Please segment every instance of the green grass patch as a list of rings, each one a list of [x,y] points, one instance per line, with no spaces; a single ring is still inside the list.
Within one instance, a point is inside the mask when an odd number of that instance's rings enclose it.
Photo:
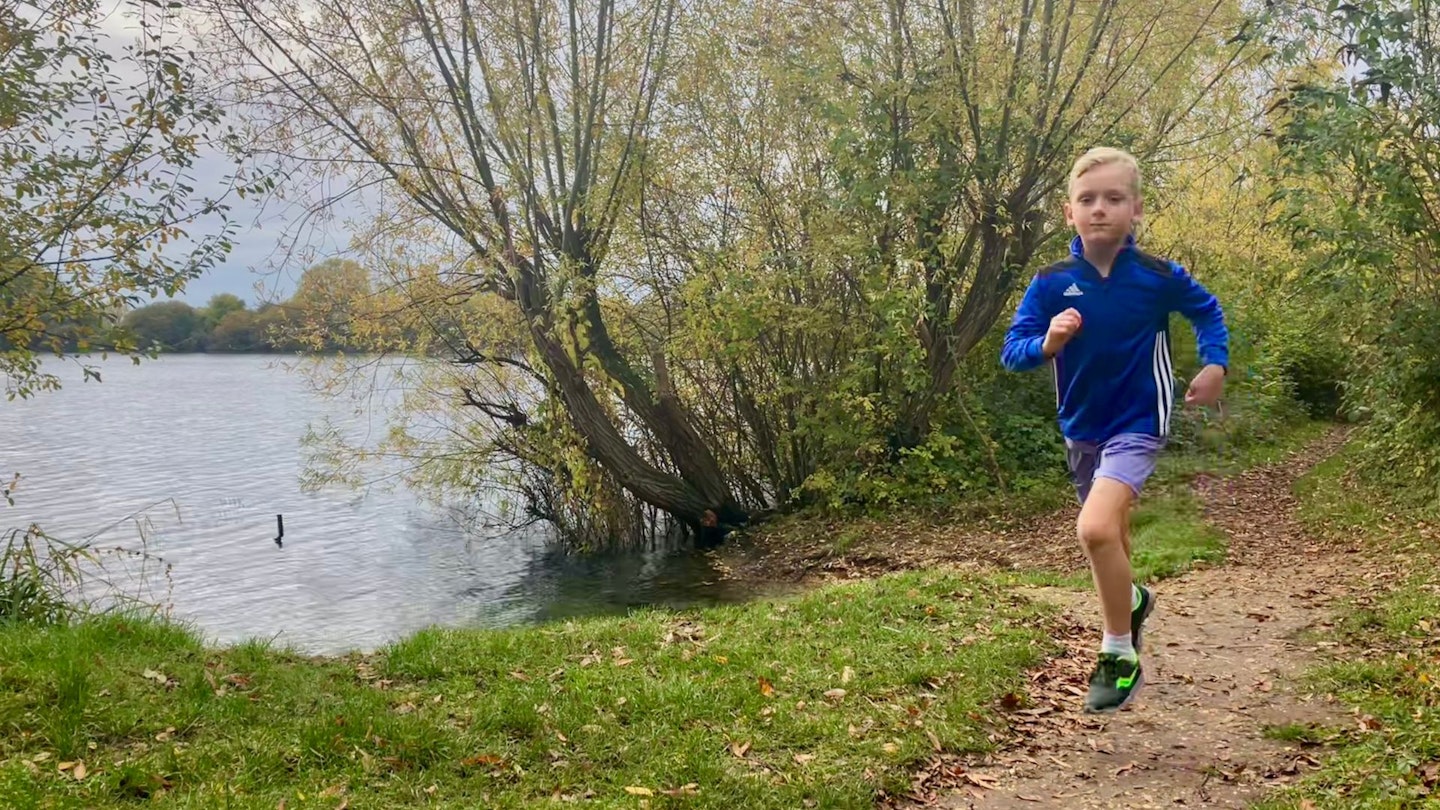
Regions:
[[[1303,807],[1379,810],[1432,806],[1440,794],[1440,659],[1435,653],[1440,621],[1440,560],[1421,531],[1436,518],[1434,511],[1402,507],[1384,491],[1370,487],[1348,475],[1354,467],[1349,453],[1344,451],[1316,467],[1296,484],[1301,520],[1313,532],[1357,543],[1384,554],[1408,569],[1399,582],[1374,601],[1355,601],[1343,608],[1330,636],[1357,651],[1321,667],[1307,677],[1315,688],[1333,694],[1355,710],[1358,720],[1355,727],[1323,740],[1336,746],[1322,768],[1298,786],[1261,805],[1264,810]]]
[[[1369,542],[1389,543],[1397,539],[1384,530],[1389,505],[1385,491],[1368,487],[1349,474],[1356,464],[1353,449],[1345,448],[1319,464],[1296,483],[1295,492],[1300,504],[1299,518],[1307,530],[1319,535],[1342,539],[1352,538]]]
[[[1340,732],[1322,725],[1314,723],[1291,723],[1267,726],[1263,731],[1265,737],[1273,740],[1310,746],[1318,746],[1334,742],[1339,738]]]
[[[1000,696],[1024,688],[1024,672],[1050,649],[1040,608],[1000,582],[953,574],[910,573],[822,588],[799,597],[678,613],[652,611],[504,631],[429,630],[367,658],[311,659],[256,644],[209,650],[184,628],[112,617],[52,628],[0,626],[0,807],[127,807],[286,808],[509,807],[565,806],[579,798],[589,806],[722,808],[871,807],[880,790],[903,791],[913,766],[940,745],[952,751],[983,750],[987,745],[986,716]]]
[[[1132,514],[1132,564],[1137,582],[1148,582],[1180,575],[1198,562],[1214,563],[1224,560],[1226,546],[1224,534],[1204,521],[1200,502],[1187,491],[1172,491],[1152,500],[1143,502]]]

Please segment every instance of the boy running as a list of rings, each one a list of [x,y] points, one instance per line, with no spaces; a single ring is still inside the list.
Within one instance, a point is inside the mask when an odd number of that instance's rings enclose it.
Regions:
[[[1055,378],[1059,423],[1066,442],[1069,468],[1082,505],[1076,532],[1088,556],[1103,612],[1104,636],[1084,707],[1090,712],[1111,712],[1128,705],[1144,683],[1140,659],[1142,625],[1155,604],[1151,591],[1131,582],[1129,512],[1165,443],[1174,404],[1174,384],[1168,338],[1169,313],[1178,311],[1192,323],[1203,367],[1185,394],[1186,405],[1212,405],[1221,397],[1228,365],[1228,334],[1219,302],[1178,264],[1145,254],[1136,246],[1132,228],[1142,215],[1139,167],[1132,155],[1112,148],[1095,148],[1080,157],[1072,168],[1064,211],[1067,223],[1076,229],[1069,258],[1040,271],[1028,287],[1005,339],[1001,359],[1007,370],[1025,371],[1051,362]]]

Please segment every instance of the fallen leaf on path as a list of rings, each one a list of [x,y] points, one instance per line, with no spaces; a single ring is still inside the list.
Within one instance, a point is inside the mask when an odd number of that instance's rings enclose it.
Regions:
[[[1041,798],[1024,794],[1017,794],[1017,798],[1023,801],[1035,803],[1041,803],[1042,799]]]
[[[998,787],[998,781],[993,777],[975,773],[967,772],[964,777],[974,785],[983,788],[993,790]]]

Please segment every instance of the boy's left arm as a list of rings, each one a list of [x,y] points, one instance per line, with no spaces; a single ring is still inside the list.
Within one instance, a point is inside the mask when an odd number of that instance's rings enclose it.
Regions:
[[[1221,306],[1215,296],[1194,279],[1181,265],[1171,263],[1176,290],[1174,308],[1190,321],[1197,337],[1197,347],[1203,369],[1191,382],[1185,398],[1186,404],[1197,405],[1212,405],[1219,401],[1223,391],[1225,377],[1229,366],[1228,343],[1228,331]]]

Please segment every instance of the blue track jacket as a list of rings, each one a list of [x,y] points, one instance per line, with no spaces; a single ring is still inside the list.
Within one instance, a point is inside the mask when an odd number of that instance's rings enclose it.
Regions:
[[[1101,442],[1123,433],[1137,433],[1161,437],[1167,436],[1176,396],[1168,336],[1169,314],[1178,311],[1191,322],[1196,333],[1201,363],[1228,366],[1228,333],[1220,303],[1179,264],[1144,254],[1130,239],[1117,257],[1109,277],[1105,279],[1084,257],[1079,236],[1072,241],[1070,258],[1039,271],[1027,289],[1007,333],[1002,351],[1003,366],[1012,371],[1030,370],[1047,363],[1041,348],[1052,317],[1072,306],[1081,313],[1082,327],[1053,360],[1059,422],[1063,435],[1070,440]]]

